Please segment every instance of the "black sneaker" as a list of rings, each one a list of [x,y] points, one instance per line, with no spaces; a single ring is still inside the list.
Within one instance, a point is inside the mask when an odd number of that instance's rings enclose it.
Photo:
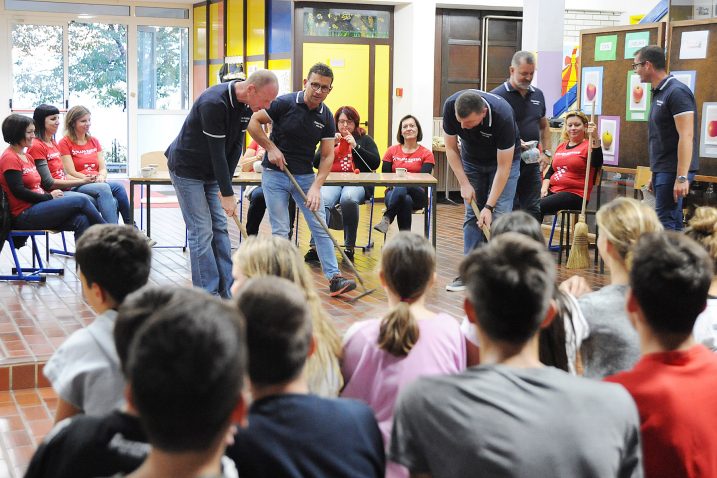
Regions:
[[[464,291],[466,287],[460,277],[457,277],[450,283],[446,286],[446,290],[454,292],[459,291]]]
[[[320,263],[320,261],[316,248],[312,247],[311,247],[304,257],[305,262],[312,263]]]
[[[355,289],[356,285],[355,281],[345,278],[339,274],[336,274],[330,281],[330,296],[334,297],[344,293]]]
[[[354,263],[355,251],[353,248],[349,249],[348,248],[343,251],[351,262],[352,263]]]

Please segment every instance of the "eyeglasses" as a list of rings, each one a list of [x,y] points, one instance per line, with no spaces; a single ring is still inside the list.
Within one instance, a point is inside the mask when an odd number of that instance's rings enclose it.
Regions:
[[[319,83],[315,82],[311,82],[310,85],[311,89],[316,92],[327,93],[331,91],[332,90],[332,86],[323,86]]]
[[[648,62],[646,61],[641,61],[643,62],[633,63],[632,65],[632,69],[635,70],[640,66]]]
[[[345,120],[341,119],[343,120],[339,120],[338,123],[339,125],[343,124],[346,125],[355,123],[353,121],[348,119]]]

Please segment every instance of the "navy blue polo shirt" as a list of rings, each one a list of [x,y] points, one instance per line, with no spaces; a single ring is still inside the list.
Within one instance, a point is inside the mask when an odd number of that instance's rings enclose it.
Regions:
[[[271,139],[284,155],[290,171],[294,174],[313,174],[313,159],[318,142],[324,139],[334,140],[336,130],[332,113],[328,107],[322,102],[316,109],[310,110],[304,101],[304,94],[302,90],[277,97],[271,104],[267,112],[273,123]],[[265,156],[262,164],[264,168],[277,169]]]
[[[676,173],[678,160],[678,146],[679,136],[675,124],[675,116],[683,114],[694,114],[694,133],[692,157],[689,171],[696,171],[699,166],[699,156],[697,114],[695,98],[691,90],[684,84],[669,74],[656,88],[652,89],[652,99],[648,127],[648,147],[650,167],[653,172],[661,172]]]
[[[505,99],[513,109],[520,137],[525,142],[540,140],[540,120],[546,116],[546,109],[544,96],[541,90],[530,85],[524,97],[520,91],[513,87],[510,81],[506,81],[490,92]]]
[[[238,101],[234,92],[235,81],[213,86],[204,91],[194,103],[177,137],[170,145],[166,152],[169,169],[180,177],[210,181],[216,179],[209,154],[208,137],[224,139],[227,164],[235,167],[242,152],[244,137],[249,121],[253,113],[249,106]],[[229,181],[234,171],[229,171]]]
[[[520,138],[513,110],[508,102],[495,94],[477,90],[473,90],[481,95],[487,105],[487,114],[480,124],[470,129],[463,129],[456,117],[455,110],[455,102],[463,91],[459,91],[448,98],[444,104],[443,129],[447,135],[456,135],[461,138],[461,158],[464,163],[471,163],[477,165],[495,165],[497,161],[497,150],[504,150],[515,147],[513,161],[520,160]]]

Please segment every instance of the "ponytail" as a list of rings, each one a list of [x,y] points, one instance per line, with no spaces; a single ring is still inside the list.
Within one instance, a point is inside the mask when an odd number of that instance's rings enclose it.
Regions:
[[[415,345],[419,338],[419,327],[416,319],[410,311],[410,303],[402,300],[382,319],[379,331],[378,344],[380,348],[398,357],[402,357],[407,356],[410,351]]]

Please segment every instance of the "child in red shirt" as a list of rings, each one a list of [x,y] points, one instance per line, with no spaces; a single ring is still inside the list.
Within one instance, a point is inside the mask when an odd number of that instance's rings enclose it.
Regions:
[[[423,137],[420,124],[414,116],[408,115],[400,120],[397,136],[398,144],[391,146],[384,155],[383,160],[382,172],[387,173],[396,172],[396,168],[405,168],[408,173],[432,173],[435,162],[432,152],[418,143]],[[398,224],[399,230],[411,230],[412,212],[427,207],[427,197],[425,189],[421,187],[394,187],[387,190],[385,199],[386,209],[380,222],[373,227],[378,231],[385,234],[394,218],[398,217]]]

